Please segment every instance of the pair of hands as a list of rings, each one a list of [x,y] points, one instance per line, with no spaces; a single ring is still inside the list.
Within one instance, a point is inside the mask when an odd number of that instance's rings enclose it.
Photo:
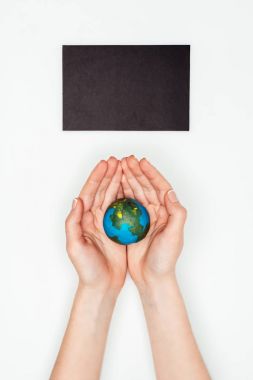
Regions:
[[[180,379],[211,380],[199,351],[192,332],[182,297],[176,281],[175,266],[183,245],[183,232],[186,215],[184,207],[179,203],[171,186],[161,174],[145,158],[139,161],[133,156],[118,160],[114,157],[100,161],[93,170],[81,191],[79,197],[74,200],[72,209],[66,221],[67,251],[79,275],[79,284],[73,304],[67,329],[50,379],[54,380],[73,379],[99,379],[106,339],[113,310],[120,290],[123,285],[128,270],[138,288],[143,306],[151,343],[157,379]],[[150,216],[150,229],[144,239],[139,242],[126,246],[120,245],[108,238],[103,229],[103,217],[108,206],[119,197],[135,198],[147,208]]]
[[[100,161],[92,171],[81,191],[78,198],[74,199],[71,211],[66,220],[66,230],[67,252],[79,276],[80,285],[89,288],[104,291],[111,290],[119,292],[125,281],[127,269],[139,289],[162,280],[174,272],[177,259],[183,247],[183,231],[186,218],[186,210],[179,202],[171,186],[152,164],[144,158],[139,161],[132,155],[121,160],[111,157],[107,160]],[[103,217],[108,206],[114,201],[122,197],[135,198],[146,207],[150,215],[150,228],[148,233],[142,241],[127,246],[119,245],[107,237],[103,228]]]

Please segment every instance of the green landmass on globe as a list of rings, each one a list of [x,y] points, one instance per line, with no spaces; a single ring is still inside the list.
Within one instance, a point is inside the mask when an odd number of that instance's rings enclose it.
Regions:
[[[112,240],[120,244],[128,245],[129,244],[135,243],[143,239],[147,235],[150,225],[150,220],[149,215],[145,207],[139,202],[134,199],[128,198],[123,198],[115,201],[108,207],[105,213],[103,223],[104,229],[108,237]]]

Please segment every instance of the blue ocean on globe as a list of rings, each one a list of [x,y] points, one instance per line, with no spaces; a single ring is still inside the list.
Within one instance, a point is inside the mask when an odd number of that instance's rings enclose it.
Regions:
[[[147,210],[141,203],[134,199],[130,198],[121,198],[112,203],[107,209],[105,213],[103,221],[103,225],[106,235],[112,240],[120,244],[124,245],[128,245],[137,242],[141,240],[147,235],[150,225],[150,218]]]

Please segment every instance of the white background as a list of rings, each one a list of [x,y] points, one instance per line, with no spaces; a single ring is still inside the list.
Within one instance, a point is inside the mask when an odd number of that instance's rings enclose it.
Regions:
[[[72,202],[90,171],[97,161],[112,154],[118,157],[131,154],[148,157],[172,183],[189,214],[186,230],[185,247],[178,264],[178,278],[197,340],[213,380],[252,380],[253,327],[252,281],[253,259],[253,207],[252,148],[253,138],[252,91],[253,87],[252,10],[251,1],[142,1],[130,0],[126,1],[0,0],[0,162],[1,178],[0,217],[1,221],[0,302],[1,335],[0,340],[0,378],[6,380],[43,380],[48,378],[56,356],[67,321],[77,281],[76,275],[65,253],[64,221]],[[191,44],[191,132],[62,132],[62,103],[61,44]],[[129,277],[119,298],[113,317],[102,372],[102,380],[150,380],[155,378],[145,322],[137,291]]]

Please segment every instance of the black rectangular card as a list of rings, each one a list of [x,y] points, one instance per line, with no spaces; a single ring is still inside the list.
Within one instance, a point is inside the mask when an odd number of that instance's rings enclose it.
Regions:
[[[189,130],[189,98],[190,76],[190,45],[63,45],[63,130],[164,130],[185,131]]]

